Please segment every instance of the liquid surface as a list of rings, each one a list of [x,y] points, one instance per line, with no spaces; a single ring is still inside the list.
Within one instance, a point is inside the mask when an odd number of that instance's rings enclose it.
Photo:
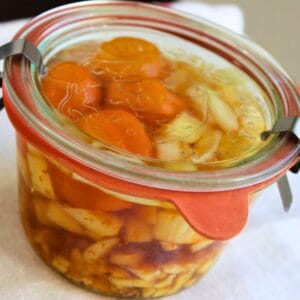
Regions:
[[[260,133],[267,129],[268,116],[264,94],[256,84],[246,75],[235,67],[228,64],[217,68],[209,60],[175,49],[170,52],[160,48],[148,40],[133,37],[123,36],[99,42],[83,42],[60,51],[49,61],[49,73],[40,82],[41,91],[52,108],[67,119],[69,123],[89,135],[88,143],[102,149],[109,149],[109,145],[131,153],[160,160],[159,166],[170,169],[181,170],[198,170],[214,164],[219,168],[235,164],[258,152],[261,148]]]

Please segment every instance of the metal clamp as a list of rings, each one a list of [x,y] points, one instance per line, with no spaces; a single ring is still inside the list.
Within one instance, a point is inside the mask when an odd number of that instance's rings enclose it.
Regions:
[[[300,117],[286,117],[276,121],[272,129],[264,132],[260,135],[262,140],[266,140],[270,135],[280,133],[286,132],[291,134],[295,138],[295,142],[300,145]],[[293,201],[291,189],[286,174],[282,178],[277,181],[277,183],[281,197],[283,205],[285,211],[289,210]],[[298,173],[300,166],[300,162],[299,162],[290,169],[294,173]],[[300,146],[299,148],[299,156],[300,154]]]
[[[295,139],[295,142],[300,145],[300,117],[285,117],[287,118],[282,118],[276,121],[272,129],[268,131],[261,133],[261,138],[262,140],[266,140],[269,136],[273,134],[287,132],[291,134]],[[300,169],[300,162],[297,163],[297,164],[293,166],[290,170],[294,173],[298,173]],[[299,148],[299,156],[300,154],[300,146]]]
[[[1,46],[0,49],[0,60],[4,59],[11,56],[18,55],[24,55],[29,61],[37,66],[39,73],[44,74],[47,72],[46,66],[45,66],[43,62],[43,58],[40,52],[39,51],[32,43],[25,39],[19,39],[10,42]],[[4,105],[2,97],[0,99],[0,111],[4,106]],[[2,72],[0,72],[0,90],[2,87]]]
[[[272,134],[287,132],[291,133],[292,135],[296,137],[298,144],[300,141],[300,117],[285,117],[287,118],[282,118],[276,121],[272,129],[268,131],[263,132],[261,135],[261,140],[265,140]]]
[[[0,59],[4,59],[10,56],[19,55],[24,55],[30,62],[34,64],[38,67],[38,71],[42,74],[45,74],[47,71],[45,66],[43,63],[43,58],[40,52],[39,51],[32,43],[25,39],[19,39],[10,42],[0,47]]]

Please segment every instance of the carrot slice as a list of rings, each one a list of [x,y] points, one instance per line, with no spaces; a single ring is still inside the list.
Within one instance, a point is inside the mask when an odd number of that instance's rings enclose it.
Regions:
[[[52,165],[50,165],[49,170],[50,175],[53,186],[55,190],[56,195],[60,201],[66,202],[72,206],[77,208],[81,208],[96,211],[112,212],[130,208],[133,204],[129,202],[121,200],[115,197],[105,193],[98,189],[94,187],[77,180],[75,180],[68,175],[63,173],[59,169]]]
[[[103,79],[110,79],[139,78],[156,78],[164,76],[168,71],[168,65],[166,61],[162,56],[158,48],[153,44],[143,39],[128,37],[120,37],[101,44],[100,51],[98,55],[88,63],[89,68]]]
[[[144,128],[143,124],[132,114],[123,110],[106,109],[95,113],[92,113],[81,119],[76,122],[77,126],[84,131],[95,138],[107,144],[144,156],[152,156],[153,152],[152,143]]]
[[[162,82],[156,79],[147,79],[142,81],[132,82],[113,82],[108,85],[105,91],[105,105],[108,107],[120,107],[134,112],[140,118],[147,122],[153,123],[153,119],[159,121],[164,120],[166,121],[172,118],[184,109],[184,102],[174,94],[167,90]]]
[[[95,78],[88,69],[73,62],[61,62],[51,66],[47,75],[43,79],[41,85],[42,91],[51,105],[64,115],[74,121],[81,117],[85,114],[91,112],[96,111],[101,101],[102,93],[98,83]]]

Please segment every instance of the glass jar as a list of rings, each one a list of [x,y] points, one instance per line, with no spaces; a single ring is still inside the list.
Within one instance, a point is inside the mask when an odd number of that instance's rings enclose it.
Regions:
[[[34,248],[46,263],[72,281],[106,295],[133,298],[147,298],[169,295],[192,285],[207,272],[216,260],[226,240],[238,234],[246,223],[249,204],[260,190],[279,178],[299,159],[297,146],[286,135],[274,136],[260,151],[223,170],[189,171],[172,171],[141,163],[145,158],[138,158],[116,152],[100,151],[87,145],[59,124],[43,100],[38,88],[36,67],[20,56],[5,60],[4,99],[8,114],[17,131],[19,183],[21,213],[26,234]],[[104,36],[136,34],[148,37],[160,43],[184,43],[223,58],[250,76],[263,90],[267,96],[270,128],[276,119],[287,116],[298,116],[300,112],[299,101],[293,83],[271,56],[249,40],[203,20],[166,9],[138,3],[93,1],[64,6],[45,13],[35,18],[22,28],[15,38],[26,38],[37,46],[46,61],[61,49],[76,43]]]

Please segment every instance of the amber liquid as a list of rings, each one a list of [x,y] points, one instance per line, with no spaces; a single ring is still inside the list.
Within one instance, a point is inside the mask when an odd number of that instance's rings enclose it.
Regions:
[[[171,119],[160,118],[159,115],[150,115],[151,122],[145,117],[141,106],[130,112],[136,115],[141,121],[153,143],[154,151],[154,157],[164,162],[150,162],[164,168],[184,171],[214,169],[218,169],[238,164],[248,157],[258,152],[264,145],[260,138],[260,133],[267,129],[266,96],[259,86],[244,73],[228,63],[226,67],[219,68],[198,57],[178,52],[178,58],[175,54],[171,57],[161,52],[168,64],[168,68],[163,77],[159,79],[167,89],[182,101],[185,109]],[[75,45],[56,54],[53,59],[49,62],[49,66],[54,65],[59,62],[72,61],[86,67],[97,77],[105,98],[107,93],[107,83],[98,73],[97,65],[98,61],[94,57],[101,45],[92,42]],[[118,94],[116,99],[111,99],[111,102],[116,102],[114,108],[118,109]],[[113,78],[114,83],[122,83],[125,79]],[[105,101],[103,101],[99,109],[106,109]],[[140,82],[136,79],[128,79],[129,82]],[[153,100],[149,91],[149,101]],[[179,161],[187,165],[173,163]],[[132,93],[126,89],[125,94]],[[137,93],[137,97],[144,97]]]
[[[199,235],[191,229],[174,207],[169,204],[164,204],[152,206],[128,202],[123,200],[117,199],[109,195],[73,178],[73,173],[55,163],[55,165],[45,156],[23,140],[19,139],[18,146],[20,204],[23,223],[27,236],[37,253],[47,264],[72,281],[88,288],[106,295],[131,298],[139,298],[158,297],[174,293],[193,284],[206,273],[216,260],[222,248],[222,242],[209,240]],[[85,199],[73,201],[68,193],[78,185],[92,198],[94,193],[94,201],[103,201],[103,205],[99,203],[98,207],[87,209]],[[55,183],[54,175],[65,179],[60,186]],[[84,213],[83,219],[78,217],[78,213]],[[105,205],[105,201],[110,201],[110,206]]]

